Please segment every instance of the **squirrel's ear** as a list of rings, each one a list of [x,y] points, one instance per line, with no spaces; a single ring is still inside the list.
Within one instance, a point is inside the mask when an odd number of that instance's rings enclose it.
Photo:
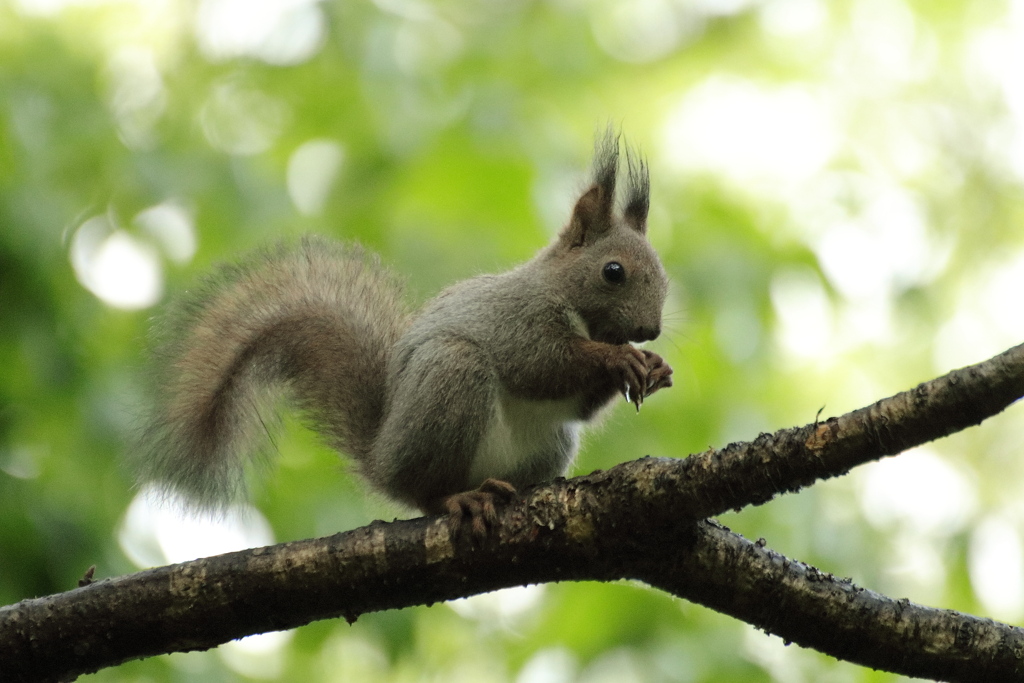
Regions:
[[[627,155],[628,185],[623,213],[623,218],[627,224],[641,234],[646,234],[650,192],[649,173],[646,162],[638,153],[627,146]]]
[[[599,185],[595,184],[588,189],[577,201],[568,224],[560,234],[559,241],[569,248],[573,248],[582,246],[607,230],[610,226],[611,199],[606,191]]]

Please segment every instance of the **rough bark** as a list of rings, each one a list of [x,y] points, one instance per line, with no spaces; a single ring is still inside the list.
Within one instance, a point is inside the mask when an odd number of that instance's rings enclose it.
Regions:
[[[502,512],[500,523],[483,543],[449,536],[447,524],[438,517],[372,525],[337,535],[228,554],[101,581],[77,589],[0,608],[0,677],[5,681],[65,680],[131,659],[167,652],[210,648],[234,638],[340,616],[350,621],[367,612],[426,604],[510,586],[551,581],[637,579],[687,599],[731,615],[791,641],[849,661],[902,674],[949,681],[1024,681],[1024,630],[977,617],[887,598],[782,556],[702,518],[726,510],[759,503],[853,467],[977,424],[1024,395],[1024,344],[980,364],[957,371],[847,415],[678,460],[646,458],[586,476],[534,488]]]

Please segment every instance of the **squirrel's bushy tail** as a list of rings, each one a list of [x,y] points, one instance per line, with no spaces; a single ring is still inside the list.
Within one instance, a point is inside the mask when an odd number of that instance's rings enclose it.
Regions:
[[[156,401],[135,453],[141,482],[152,481],[201,508],[219,508],[243,492],[246,464],[266,449],[269,438],[263,419],[272,416],[275,398],[285,390],[334,447],[363,461],[384,414],[387,357],[409,322],[399,281],[372,255],[357,247],[308,236],[298,244],[258,252],[240,265],[225,265],[176,304],[157,328]]]

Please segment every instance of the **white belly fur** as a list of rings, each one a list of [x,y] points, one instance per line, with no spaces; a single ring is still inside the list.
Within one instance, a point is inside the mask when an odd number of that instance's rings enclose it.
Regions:
[[[559,434],[567,425],[573,432],[577,432],[581,424],[577,416],[577,399],[537,401],[515,398],[503,392],[496,404],[490,421],[475,455],[470,477],[472,482],[479,482],[489,477],[500,479],[510,475],[523,463],[538,454],[551,453],[548,457],[558,457],[553,454],[554,449],[565,448]]]

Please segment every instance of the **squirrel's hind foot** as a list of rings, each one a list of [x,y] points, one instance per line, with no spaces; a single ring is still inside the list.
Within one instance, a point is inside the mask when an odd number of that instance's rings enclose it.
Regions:
[[[443,499],[443,505],[448,514],[448,523],[451,534],[455,537],[461,530],[464,522],[469,519],[473,536],[480,539],[485,538],[489,529],[497,523],[497,506],[504,506],[516,499],[517,493],[515,488],[507,482],[489,477],[476,489],[451,495]]]

